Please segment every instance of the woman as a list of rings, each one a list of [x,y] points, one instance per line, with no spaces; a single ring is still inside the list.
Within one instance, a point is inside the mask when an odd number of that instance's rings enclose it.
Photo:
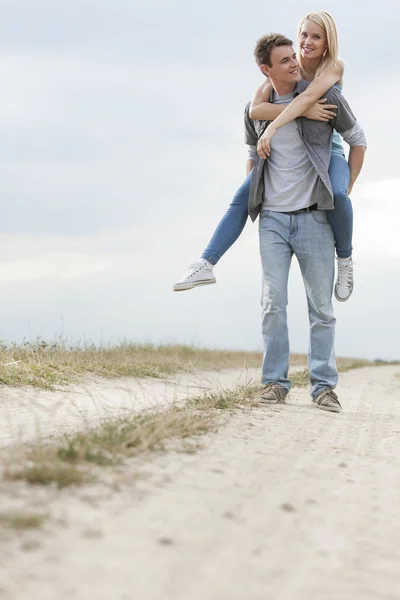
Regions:
[[[319,100],[328,89],[335,85],[341,92],[344,66],[338,57],[338,39],[335,21],[329,13],[322,11],[308,14],[301,21],[298,30],[298,58],[303,79],[312,81],[306,90],[298,96],[287,106],[268,103],[271,91],[271,85],[268,81],[258,88],[250,106],[250,117],[254,119],[272,121],[260,139],[257,150],[261,158],[266,158],[270,153],[270,143],[276,130],[300,116],[326,121],[333,116],[330,111],[333,107],[324,112],[323,101]],[[353,215],[351,202],[348,196],[359,172],[356,165],[352,169],[355,175],[354,180],[350,182],[350,172],[339,134],[334,130],[331,159],[329,173],[334,194],[335,210],[326,211],[334,234],[338,265],[338,275],[335,287],[335,296],[340,301],[345,301],[350,297],[353,287],[352,242]],[[248,164],[248,176],[236,194],[227,212],[219,224],[209,244],[199,261],[190,266],[186,276],[174,285],[174,291],[181,291],[201,285],[216,283],[212,268],[241,234],[248,217],[247,208],[251,176],[249,172],[252,166]]]

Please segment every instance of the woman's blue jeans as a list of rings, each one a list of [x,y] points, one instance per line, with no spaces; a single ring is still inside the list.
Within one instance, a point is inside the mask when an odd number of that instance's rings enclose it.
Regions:
[[[350,175],[348,163],[346,159],[343,155],[332,153],[329,169],[329,174],[334,194],[334,210],[327,211],[328,219],[334,234],[336,253],[339,258],[346,258],[352,255],[353,214],[352,204],[347,192],[350,180]]]
[[[334,194],[335,209],[327,212],[328,218],[334,234],[337,257],[344,258],[351,256],[352,248],[353,214],[351,202],[347,194],[350,176],[348,164],[344,156],[332,153],[329,172]],[[215,265],[242,233],[248,217],[248,202],[251,178],[251,172],[236,193],[227,211],[217,227],[207,247],[201,257]]]

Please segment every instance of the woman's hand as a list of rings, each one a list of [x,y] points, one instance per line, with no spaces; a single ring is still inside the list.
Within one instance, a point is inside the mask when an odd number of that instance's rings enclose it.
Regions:
[[[327,101],[327,97],[318,101],[305,111],[302,116],[308,119],[318,121],[327,122],[336,116],[336,113],[333,111],[338,107],[335,105],[329,105],[325,104]]]
[[[270,154],[271,150],[270,145],[271,140],[276,131],[276,130],[272,122],[266,129],[260,138],[257,145],[257,152],[259,156],[263,159],[267,158]]]

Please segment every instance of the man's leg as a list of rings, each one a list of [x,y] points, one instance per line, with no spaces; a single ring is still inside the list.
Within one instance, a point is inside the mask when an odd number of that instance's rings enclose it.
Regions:
[[[334,341],[336,320],[333,313],[332,296],[334,277],[334,237],[325,211],[314,211],[295,216],[294,236],[291,238],[294,251],[298,259],[304,282],[307,295],[310,329],[309,366],[311,394],[314,399],[323,390],[335,388],[338,378],[334,349]]]
[[[285,396],[291,385],[288,375],[290,353],[287,324],[287,292],[288,278],[293,251],[289,242],[289,232],[290,217],[285,214],[269,211],[262,211],[259,224],[259,235],[260,251],[263,275],[262,310],[262,330],[264,341],[264,355],[262,371],[262,383],[279,385],[278,393],[283,388]]]

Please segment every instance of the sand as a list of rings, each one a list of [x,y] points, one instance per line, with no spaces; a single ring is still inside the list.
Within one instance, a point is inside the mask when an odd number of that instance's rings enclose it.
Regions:
[[[10,502],[14,508],[44,511],[50,516],[41,531],[0,534],[0,599],[5,600],[59,600],[70,598],[82,600],[335,600],[399,599],[400,595],[400,422],[400,367],[384,367],[353,370],[341,375],[338,391],[344,410],[340,415],[321,411],[311,404],[306,389],[293,389],[285,406],[259,407],[233,413],[218,433],[205,436],[203,449],[195,454],[169,453],[155,457],[150,462],[128,461],[103,483],[59,492],[46,489],[30,489],[19,483],[11,493],[3,488],[0,492],[0,511]]]

